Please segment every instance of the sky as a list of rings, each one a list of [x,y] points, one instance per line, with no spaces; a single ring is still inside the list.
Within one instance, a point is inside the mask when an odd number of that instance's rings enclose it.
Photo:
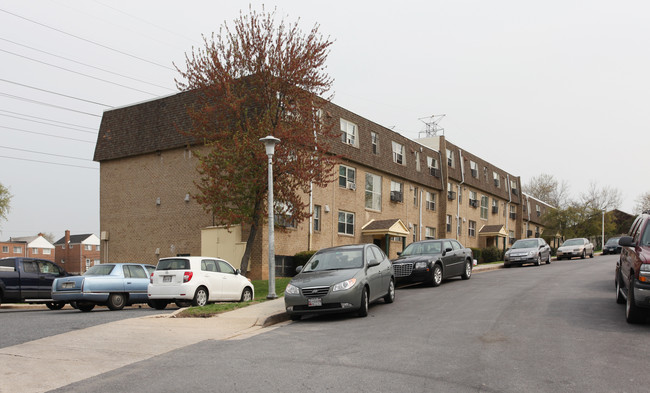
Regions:
[[[644,175],[650,165],[647,110],[650,106],[650,22],[650,1],[559,0],[531,1],[512,0],[356,1],[258,1],[76,0],[3,0],[0,6],[0,181],[13,195],[7,221],[0,221],[0,240],[46,233],[58,240],[69,229],[72,234],[99,233],[99,163],[92,161],[102,112],[175,93],[176,64],[183,68],[185,54],[202,45],[202,36],[211,34],[249,8],[276,10],[277,18],[299,23],[305,33],[318,23],[320,32],[333,41],[326,70],[334,80],[332,102],[414,140],[419,137],[433,114],[448,141],[512,174],[521,176],[522,184],[545,172],[568,184],[571,197],[577,198],[593,183],[621,191],[621,210],[632,213],[639,195],[650,191]]]

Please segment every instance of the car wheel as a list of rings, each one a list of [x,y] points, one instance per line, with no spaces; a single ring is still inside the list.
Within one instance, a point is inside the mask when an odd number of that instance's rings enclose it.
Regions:
[[[196,307],[196,306],[200,307],[206,305],[208,300],[208,292],[206,288],[204,287],[199,287],[196,291],[192,303],[192,305]]]
[[[541,255],[538,254],[538,255],[535,261],[535,266],[540,266],[541,264]]]
[[[67,303],[63,302],[49,302],[45,305],[51,310],[58,310],[62,309],[65,305]]]
[[[430,283],[431,287],[436,287],[440,285],[442,281],[442,269],[440,265],[435,263],[432,274],[432,279]]]
[[[111,293],[108,299],[107,305],[110,310],[115,311],[123,309],[125,305],[126,299],[125,295],[121,293]]]
[[[80,311],[85,312],[89,312],[96,306],[93,304],[78,304],[78,307]]]
[[[253,300],[253,296],[252,291],[249,287],[246,287],[242,292],[241,299],[240,297],[240,302],[248,302]]]
[[[627,298],[626,305],[626,321],[631,324],[640,323],[645,315],[645,313],[640,308],[636,306],[634,296],[634,277],[632,276],[629,283],[628,288]]]
[[[363,288],[362,293],[360,307],[357,314],[360,317],[366,317],[368,314],[369,305],[368,294],[368,290],[365,288]]]
[[[464,272],[461,276],[461,277],[463,280],[467,280],[471,278],[472,270],[472,265],[471,261],[467,260],[465,263],[465,267]]]
[[[586,255],[586,251],[584,249],[581,255],[581,259],[585,259]]]
[[[547,257],[546,264],[551,264],[551,256],[550,251]]]
[[[620,283],[621,278],[619,274],[616,280],[615,279],[616,297],[616,303],[618,304],[622,304],[626,302],[621,290]]]
[[[504,263],[503,267],[505,268],[509,268],[512,266],[509,264]]]
[[[184,308],[189,307],[193,304],[192,303],[191,301],[175,301],[176,306],[180,307],[178,308]]]
[[[593,249],[590,255],[590,258],[594,258],[594,252]]]
[[[156,309],[157,310],[164,310],[168,304],[168,302],[164,300],[152,300],[148,302],[149,306]]]
[[[393,303],[395,299],[395,286],[394,279],[391,278],[389,283],[388,290],[387,294],[384,297],[385,304],[386,303]]]

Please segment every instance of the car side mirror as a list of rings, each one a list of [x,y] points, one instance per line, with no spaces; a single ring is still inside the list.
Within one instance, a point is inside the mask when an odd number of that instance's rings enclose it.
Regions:
[[[635,245],[631,236],[624,236],[620,238],[618,243],[619,243],[620,246],[629,247],[634,247]]]
[[[296,273],[300,273],[303,269],[303,266],[300,266],[296,267]]]
[[[368,267],[372,267],[380,265],[380,261],[374,260],[374,259],[368,262]]]
[[[235,275],[239,275],[241,274],[241,270],[240,269],[236,269],[235,271]]]
[[[397,256],[401,256],[402,252],[397,252]]]

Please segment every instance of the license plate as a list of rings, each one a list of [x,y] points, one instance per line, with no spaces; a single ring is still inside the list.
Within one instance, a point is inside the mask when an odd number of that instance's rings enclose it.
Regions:
[[[163,276],[163,282],[166,283],[171,283],[172,281],[172,276]]]
[[[320,298],[312,298],[308,299],[308,306],[311,307],[317,307],[322,306],[322,299]]]
[[[73,288],[75,287],[75,283],[73,282],[64,282],[62,287],[65,289],[69,288]]]

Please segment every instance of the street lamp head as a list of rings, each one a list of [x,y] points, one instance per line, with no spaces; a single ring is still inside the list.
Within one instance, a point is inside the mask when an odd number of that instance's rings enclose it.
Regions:
[[[280,139],[274,137],[269,135],[263,138],[258,139],[264,143],[266,151],[267,156],[271,156],[274,155],[275,145],[280,142]]]

